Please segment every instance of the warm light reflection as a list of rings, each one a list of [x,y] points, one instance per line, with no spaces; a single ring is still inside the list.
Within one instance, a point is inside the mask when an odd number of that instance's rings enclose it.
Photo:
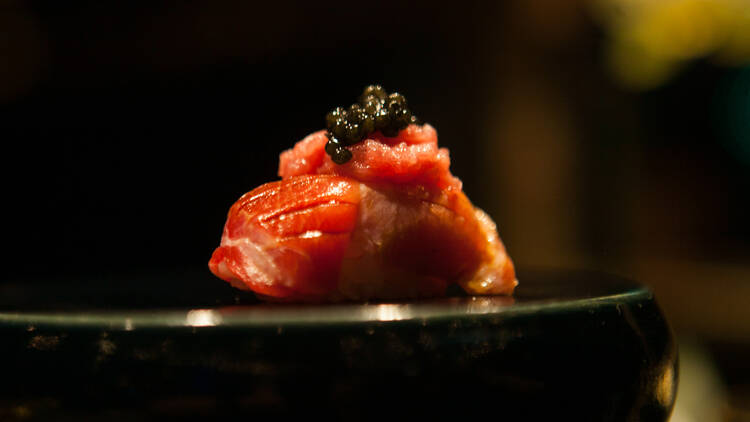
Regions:
[[[298,237],[302,238],[307,239],[313,238],[317,238],[322,236],[322,232],[320,231],[314,230],[312,231],[307,231],[303,233]]]
[[[674,372],[673,367],[669,364],[665,369],[660,378],[657,386],[656,397],[659,403],[664,406],[667,407],[671,405],[674,399]]]
[[[473,296],[467,306],[467,313],[472,314],[485,314],[495,312],[501,307],[509,306],[513,304],[514,300],[512,296]]]
[[[368,319],[375,319],[381,321],[391,321],[408,319],[412,317],[412,314],[408,307],[400,305],[383,304],[381,305],[374,305],[366,308],[365,312]]]
[[[220,324],[222,320],[221,315],[216,312],[212,310],[206,309],[194,309],[196,310],[191,310],[187,313],[185,325],[195,327],[201,327],[214,326]]]
[[[124,327],[125,331],[132,331],[134,328],[133,322],[131,318],[126,318],[124,323]]]

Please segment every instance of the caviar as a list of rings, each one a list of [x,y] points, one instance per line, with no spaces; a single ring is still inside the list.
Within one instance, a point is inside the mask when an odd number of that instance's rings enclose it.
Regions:
[[[380,85],[371,85],[365,88],[357,103],[353,104],[348,108],[338,107],[326,115],[326,125],[328,141],[325,147],[325,151],[336,164],[344,164],[352,158],[352,154],[346,147],[360,142],[371,133],[377,131],[388,137],[394,137],[411,123],[417,123],[418,119],[409,110],[405,97],[398,93],[388,94]]]

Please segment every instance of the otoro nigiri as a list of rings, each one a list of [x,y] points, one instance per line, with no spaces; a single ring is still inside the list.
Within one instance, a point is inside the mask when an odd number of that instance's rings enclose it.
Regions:
[[[220,244],[209,261],[211,271],[237,288],[254,292],[267,300],[321,302],[348,300],[391,299],[443,296],[450,284],[458,284],[469,294],[511,294],[517,283],[514,268],[489,216],[472,205],[461,189],[461,182],[449,172],[449,151],[437,147],[437,135],[432,126],[415,124],[402,96],[385,94],[381,87],[371,86],[366,89],[357,107],[335,110],[327,116],[328,131],[315,132],[281,154],[279,172],[282,180],[265,184],[243,195],[230,209]]]

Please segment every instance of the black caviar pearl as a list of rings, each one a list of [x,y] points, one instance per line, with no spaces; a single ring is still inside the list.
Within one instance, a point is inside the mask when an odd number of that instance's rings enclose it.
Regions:
[[[361,97],[374,96],[382,100],[386,98],[387,92],[379,85],[370,85],[365,88]]]
[[[362,107],[369,115],[374,116],[381,110],[384,104],[382,100],[374,96],[369,96],[361,103]]]
[[[388,96],[386,102],[389,103],[397,103],[401,105],[404,109],[407,105],[407,103],[405,97],[399,93],[395,92],[389,95]]]
[[[383,108],[376,114],[374,118],[375,128],[377,130],[383,131],[390,126],[390,118],[387,109]]]
[[[361,140],[361,129],[360,125],[356,123],[348,122],[346,126],[346,134],[343,140],[346,145],[353,145]]]
[[[344,164],[352,159],[352,154],[349,150],[342,146],[336,148],[333,154],[329,154],[332,160],[337,164]]]
[[[402,109],[394,115],[394,120],[395,126],[399,128],[399,130],[403,129],[407,127],[411,120],[411,112],[407,109]]]
[[[338,107],[326,115],[326,126],[329,140],[326,144],[325,151],[337,164],[342,164],[351,159],[352,153],[345,147],[361,141],[374,131],[381,131],[385,136],[394,137],[411,123],[417,123],[418,119],[410,111],[405,97],[397,92],[389,94],[379,85],[371,85],[365,88],[357,103],[353,104],[347,109]]]
[[[344,111],[341,107],[337,107],[337,108],[330,112],[326,116],[326,127],[330,132],[338,121],[343,118]]]
[[[368,114],[362,119],[362,120],[360,124],[363,137],[375,131],[375,121],[374,117]]]
[[[335,121],[333,126],[330,130],[333,136],[339,139],[345,139],[347,132],[347,121],[343,119],[339,119]]]
[[[335,137],[329,133],[327,133],[328,141],[325,146],[325,152],[329,155],[333,155],[336,151],[337,148],[341,146],[341,144],[339,140]]]
[[[353,123],[361,123],[367,116],[367,112],[357,104],[353,104],[350,108],[347,114],[347,118],[348,122]]]
[[[367,111],[361,108],[357,108],[350,112],[350,123],[355,123],[359,126],[359,130],[358,135],[360,138],[360,140],[366,136],[374,130],[374,121],[371,115],[367,113]]]
[[[350,118],[355,117],[356,119],[356,116],[359,112],[361,109],[360,105],[358,104],[352,104],[347,112],[347,116]]]
[[[335,163],[339,164],[343,164],[350,160],[352,156],[351,152],[342,145],[340,141],[329,133],[327,133],[328,141],[325,146],[325,151],[332,159]]]

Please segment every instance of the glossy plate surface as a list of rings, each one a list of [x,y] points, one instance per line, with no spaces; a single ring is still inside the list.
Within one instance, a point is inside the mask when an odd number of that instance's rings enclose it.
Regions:
[[[0,388],[7,410],[23,405],[40,418],[63,415],[95,419],[112,412],[142,419],[172,417],[187,419],[227,415],[303,416],[318,412],[343,418],[381,419],[394,409],[425,416],[483,416],[499,407],[505,416],[548,417],[575,416],[580,420],[667,420],[676,389],[676,352],[670,330],[649,289],[637,283],[601,273],[574,271],[520,271],[520,284],[514,297],[474,297],[457,294],[446,298],[410,301],[321,305],[265,304],[207,274],[128,278],[61,283],[7,284],[0,287],[0,330],[6,346],[0,354],[0,368],[13,381]]]
[[[522,282],[513,296],[467,296],[456,290],[453,296],[445,298],[383,302],[328,304],[270,304],[258,300],[250,293],[235,290],[222,281],[208,276],[198,282],[196,276],[170,275],[150,280],[145,278],[91,280],[84,282],[68,282],[0,285],[0,325],[54,325],[62,328],[97,327],[116,330],[142,328],[220,325],[258,327],[286,324],[340,324],[395,320],[416,320],[459,317],[474,315],[510,315],[560,311],[625,300],[629,297],[651,297],[647,288],[631,281],[611,277],[603,283],[602,274],[566,271],[536,271],[521,275]]]

